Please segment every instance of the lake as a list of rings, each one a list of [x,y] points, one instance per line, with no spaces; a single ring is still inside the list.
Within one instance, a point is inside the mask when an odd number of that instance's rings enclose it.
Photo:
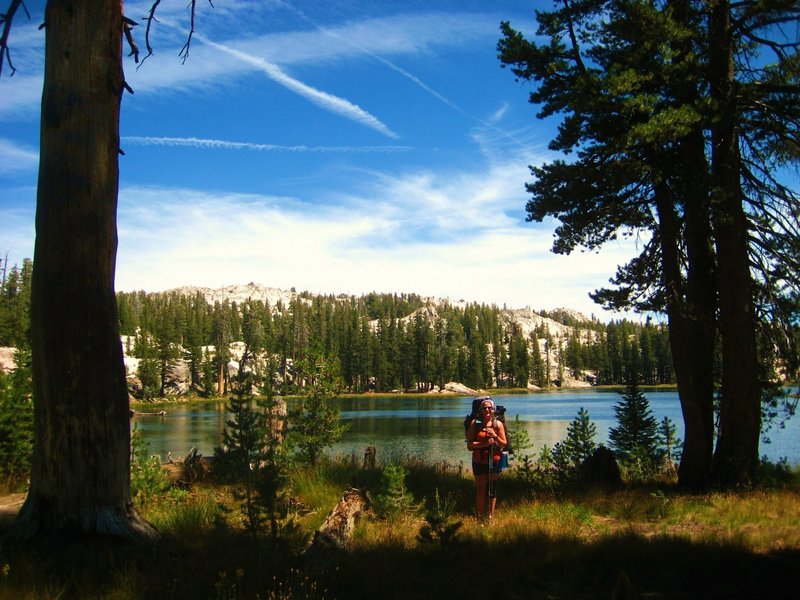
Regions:
[[[336,399],[343,421],[351,426],[342,441],[326,451],[331,455],[354,456],[360,461],[366,445],[376,446],[378,463],[411,456],[426,460],[469,463],[470,457],[464,442],[463,419],[470,410],[472,397],[400,396],[380,396]],[[616,426],[614,407],[620,399],[619,393],[591,388],[494,397],[497,404],[506,407],[506,421],[510,424],[518,414],[534,445],[526,452],[533,455],[545,444],[551,447],[566,436],[567,427],[577,414],[580,407],[586,408],[597,430],[596,443],[606,443],[609,429]],[[166,460],[169,453],[174,458],[183,458],[193,446],[205,455],[213,455],[213,448],[219,444],[226,417],[224,402],[179,404],[168,408],[166,416],[137,415],[132,419],[147,440],[150,452]],[[761,441],[760,454],[776,461],[784,457],[793,465],[800,464],[800,416],[789,420],[784,428],[768,431],[769,443]],[[666,416],[676,424],[678,437],[683,438],[683,423],[677,392],[645,392],[654,415],[659,422]]]

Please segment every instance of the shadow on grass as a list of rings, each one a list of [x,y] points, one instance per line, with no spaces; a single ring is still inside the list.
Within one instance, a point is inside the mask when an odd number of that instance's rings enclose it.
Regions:
[[[459,543],[447,548],[404,550],[396,548],[374,548],[340,555],[330,597],[354,599],[380,598],[384,600],[396,598],[601,598],[799,598],[800,592],[796,569],[800,562],[800,552],[795,551],[756,555],[740,548],[696,543],[674,538],[646,539],[633,535],[619,536],[592,543],[571,539],[537,535],[507,543]]]
[[[734,546],[692,542],[675,538],[646,539],[629,533],[592,542],[542,535],[524,536],[509,542],[474,539],[443,547],[432,546],[420,547],[376,546],[338,554],[323,568],[306,575],[294,549],[257,542],[250,536],[220,529],[182,540],[166,536],[156,545],[142,546],[94,541],[57,541],[32,547],[0,549],[0,598],[139,598],[190,599],[321,598],[355,599],[532,598],[758,598],[787,599],[800,597],[800,583],[797,576],[800,554],[797,550],[756,554]]]

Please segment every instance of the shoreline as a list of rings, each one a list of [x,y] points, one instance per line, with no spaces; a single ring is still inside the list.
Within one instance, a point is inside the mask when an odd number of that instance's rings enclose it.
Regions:
[[[529,395],[534,396],[538,394],[558,392],[576,392],[588,389],[597,390],[612,393],[626,390],[624,385],[600,385],[591,387],[581,386],[551,386],[547,388],[532,389],[520,388],[498,388],[477,390],[478,395],[488,395],[494,397],[521,395]],[[183,395],[161,398],[151,401],[144,401],[131,398],[129,404],[132,409],[138,409],[148,412],[164,407],[198,403],[227,403],[230,396],[219,396],[205,397],[194,395]],[[382,392],[348,393],[337,394],[336,398],[351,399],[385,397],[416,398],[449,397],[466,397],[474,395],[466,393],[446,391],[442,392],[406,392]],[[677,386],[673,384],[641,386],[639,388],[642,392],[654,391],[677,391]],[[284,396],[274,396],[286,400],[291,400],[305,397],[299,394],[292,394]],[[253,398],[263,398],[266,396],[258,395]]]

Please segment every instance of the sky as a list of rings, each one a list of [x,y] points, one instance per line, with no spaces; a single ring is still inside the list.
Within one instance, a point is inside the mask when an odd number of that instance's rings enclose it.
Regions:
[[[554,221],[527,223],[525,183],[531,180],[529,167],[560,157],[547,148],[559,121],[536,119],[537,108],[527,101],[532,87],[501,67],[496,48],[502,20],[533,37],[536,8],[550,9],[552,0],[335,0],[198,0],[195,34],[186,61],[178,56],[189,30],[188,0],[161,0],[150,37],[154,53],[138,65],[129,57],[125,61],[126,80],[135,93],[123,96],[120,129],[121,141],[116,290],[156,292],[189,285],[215,288],[252,282],[271,287],[328,294],[407,293],[536,310],[574,309],[606,321],[628,315],[606,313],[587,296],[591,291],[607,285],[617,268],[637,253],[636,240],[608,245],[598,253],[552,254]],[[33,256],[40,104],[44,55],[43,0],[27,0],[31,21],[20,11],[11,31],[10,45],[16,74],[0,76],[0,255],[13,265]],[[125,1],[125,16],[140,22],[153,2]],[[144,51],[144,24],[134,28],[134,37]]]

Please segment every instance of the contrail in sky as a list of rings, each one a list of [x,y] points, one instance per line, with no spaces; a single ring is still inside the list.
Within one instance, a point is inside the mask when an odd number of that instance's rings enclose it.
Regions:
[[[282,145],[253,143],[191,137],[186,138],[175,137],[123,136],[122,141],[133,145],[150,146],[160,146],[231,149],[236,150],[274,151],[306,153],[380,153],[405,152],[412,150],[411,146],[332,146]]]
[[[209,46],[226,53],[260,70],[270,79],[327,110],[371,128],[389,137],[396,139],[400,137],[374,116],[358,106],[344,99],[312,87],[288,75],[278,66],[261,58],[210,40],[202,36],[195,34],[202,42]]]
[[[506,131],[483,119],[474,116],[449,99],[432,88],[413,74],[396,65],[389,60],[373,52],[367,48],[355,42],[321,26],[299,9],[286,2],[279,3],[306,21],[322,33],[347,43],[405,77],[438,100],[470,119],[475,121],[493,130],[519,145],[523,149],[528,148],[524,143]]]

